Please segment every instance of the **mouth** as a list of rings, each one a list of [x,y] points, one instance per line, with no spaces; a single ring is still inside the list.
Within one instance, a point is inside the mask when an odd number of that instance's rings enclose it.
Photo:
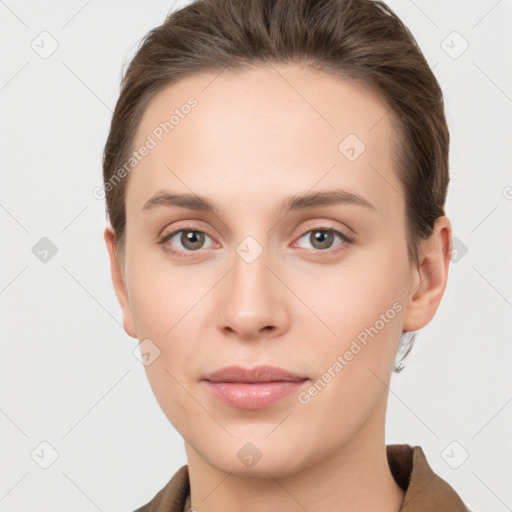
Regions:
[[[298,392],[310,378],[306,376],[297,374],[277,367],[261,366],[248,370],[240,367],[230,366],[214,372],[201,379],[214,396],[230,406],[243,409],[260,409],[268,407],[280,401],[293,392]]]

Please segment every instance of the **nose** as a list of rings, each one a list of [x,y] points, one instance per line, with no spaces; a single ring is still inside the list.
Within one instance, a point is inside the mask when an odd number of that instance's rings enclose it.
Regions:
[[[228,275],[224,278],[219,292],[217,318],[218,328],[226,333],[244,340],[253,340],[277,336],[283,333],[289,326],[289,315],[286,304],[286,298],[287,288],[277,276],[279,272],[264,250],[255,260],[245,258],[243,252],[233,254],[233,265]]]

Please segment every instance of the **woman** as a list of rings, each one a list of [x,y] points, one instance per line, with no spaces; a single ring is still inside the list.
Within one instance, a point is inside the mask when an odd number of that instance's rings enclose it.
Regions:
[[[389,384],[397,352],[412,348],[411,334],[431,322],[446,288],[451,249],[451,224],[444,211],[448,180],[449,137],[441,89],[410,32],[384,3],[365,0],[208,0],[195,2],[175,12],[147,35],[125,73],[104,153],[104,178],[109,222],[105,234],[114,285],[127,334],[140,340],[141,354],[153,392],[170,422],[184,438],[187,462],[141,511],[297,510],[378,511],[468,510],[454,489],[431,470],[420,446],[385,445],[384,430]]]

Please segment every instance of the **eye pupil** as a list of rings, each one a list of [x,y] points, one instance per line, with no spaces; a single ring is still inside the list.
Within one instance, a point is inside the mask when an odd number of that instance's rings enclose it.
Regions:
[[[322,249],[328,248],[332,245],[333,237],[333,233],[329,231],[325,230],[316,230],[311,233],[311,240],[312,244],[315,248]],[[316,245],[317,242],[319,242],[319,246]]]

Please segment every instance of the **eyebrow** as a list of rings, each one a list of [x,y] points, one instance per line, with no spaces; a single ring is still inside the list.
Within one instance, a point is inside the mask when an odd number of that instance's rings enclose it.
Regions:
[[[334,190],[293,195],[280,202],[276,210],[277,215],[281,215],[293,211],[338,204],[350,204],[364,207],[378,211],[369,201],[359,194],[340,189]],[[196,194],[174,194],[163,190],[158,192],[144,204],[142,211],[146,211],[160,206],[171,207],[178,207],[198,211],[208,212],[216,214],[218,210],[214,203],[207,198]]]

